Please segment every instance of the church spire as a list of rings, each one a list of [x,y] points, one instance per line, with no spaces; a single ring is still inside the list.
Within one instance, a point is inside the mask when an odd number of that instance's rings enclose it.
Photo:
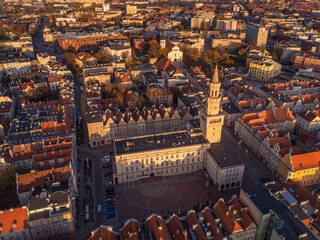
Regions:
[[[211,82],[214,83],[219,83],[218,69],[217,65],[216,65],[212,80]]]

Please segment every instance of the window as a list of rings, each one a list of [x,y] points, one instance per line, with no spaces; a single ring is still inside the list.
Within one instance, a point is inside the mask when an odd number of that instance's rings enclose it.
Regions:
[[[64,229],[68,229],[68,224],[64,224]]]
[[[56,231],[59,232],[60,230],[60,226],[55,226]]]
[[[50,229],[48,228],[46,228],[45,231],[46,234],[49,234],[50,233]]]

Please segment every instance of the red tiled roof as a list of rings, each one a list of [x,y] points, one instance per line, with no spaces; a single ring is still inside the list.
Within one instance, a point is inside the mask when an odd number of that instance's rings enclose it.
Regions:
[[[168,228],[174,240],[188,240],[189,238],[186,229],[185,229],[181,219],[175,215],[173,214],[167,223]]]
[[[157,67],[162,71],[166,71],[167,72],[172,76],[175,74],[181,74],[181,72],[174,64],[174,63],[167,58],[166,57],[161,59],[154,65]]]
[[[198,218],[195,212],[192,210],[193,211],[189,211],[189,212],[185,220],[186,220],[188,227],[192,229],[196,235],[197,239],[200,240],[207,240],[206,236],[205,236],[203,231],[199,223]]]
[[[102,226],[102,225],[100,226],[91,232],[91,237],[87,240],[119,240],[119,234],[113,231],[112,227],[108,226]]]
[[[164,240],[171,239],[171,237],[167,226],[165,221],[159,216],[155,215],[151,215],[146,221],[146,222],[144,225],[146,229],[150,229],[153,233],[155,237],[156,240]]]
[[[53,182],[66,181],[69,179],[70,173],[70,166],[60,168],[50,169],[43,171],[33,172],[26,174],[18,175],[17,183],[18,185],[18,189],[20,193],[28,191],[30,191],[32,187],[37,187],[44,186],[47,182],[49,179]]]
[[[63,78],[63,76],[62,75],[58,75],[49,77],[48,78],[49,85],[50,83],[54,83],[61,82]]]
[[[20,83],[20,89],[23,91],[27,89],[28,87],[33,88],[35,88],[34,84],[32,83],[34,82],[26,82],[24,83]]]
[[[320,167],[320,152],[312,152],[310,153],[299,154],[297,155],[291,156],[291,159],[294,171],[312,168]]]
[[[223,232],[222,231],[219,226],[218,226],[212,213],[209,209],[210,208],[205,208],[202,213],[203,219],[204,217],[204,222],[208,224],[209,222],[211,230],[214,234],[213,240],[221,240],[224,236]]]
[[[132,240],[139,240],[138,234],[142,229],[141,225],[135,220],[131,220],[133,219],[129,220],[128,220],[120,230],[120,235],[121,239]]]
[[[0,224],[2,228],[1,232],[0,230],[0,235],[7,233],[21,230],[29,228],[28,227],[28,210],[27,208],[25,208],[21,207],[12,209],[8,210],[2,211],[0,213]]]

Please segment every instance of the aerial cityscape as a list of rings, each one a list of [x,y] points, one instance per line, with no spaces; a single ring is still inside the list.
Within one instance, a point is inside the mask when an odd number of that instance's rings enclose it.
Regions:
[[[320,0],[160,0],[119,1],[115,0],[0,0],[0,240],[297,240],[320,240]]]

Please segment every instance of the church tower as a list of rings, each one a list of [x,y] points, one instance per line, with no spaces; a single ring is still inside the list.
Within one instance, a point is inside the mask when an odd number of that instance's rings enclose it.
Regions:
[[[220,109],[221,96],[220,93],[221,82],[219,81],[218,70],[217,65],[212,79],[209,84],[209,90],[207,98],[206,106],[204,110],[200,112],[200,127],[203,135],[205,139],[206,139],[211,143],[219,143],[221,140],[222,127],[224,122],[224,116]]]

